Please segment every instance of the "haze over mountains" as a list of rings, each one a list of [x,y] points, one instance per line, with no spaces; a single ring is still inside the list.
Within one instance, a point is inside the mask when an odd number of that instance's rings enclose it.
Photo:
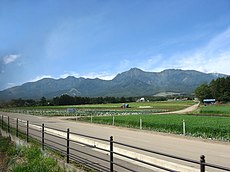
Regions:
[[[123,97],[140,96],[151,96],[161,92],[173,92],[191,94],[200,84],[204,83],[208,83],[212,80],[217,78],[227,76],[223,74],[204,73],[193,70],[168,69],[161,72],[146,72],[141,70],[137,68],[133,68],[129,70],[119,74],[111,80],[102,80],[97,78],[95,79],[77,78],[70,76],[64,79],[57,79],[47,78],[34,82],[29,82],[24,84],[20,86],[13,87],[2,91],[0,91],[0,101],[7,101],[11,99],[21,98],[26,99],[40,99],[41,97],[52,98],[63,94],[67,94],[73,96],[94,97],[103,96],[101,97],[110,96],[118,97],[125,96]]]

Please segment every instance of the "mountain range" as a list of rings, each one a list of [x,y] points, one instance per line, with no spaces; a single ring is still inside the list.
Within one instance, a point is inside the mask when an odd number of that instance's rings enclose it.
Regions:
[[[26,99],[39,99],[44,96],[49,99],[63,94],[67,94],[73,96],[94,97],[103,96],[101,97],[110,96],[118,97],[125,96],[123,97],[140,96],[151,96],[157,94],[161,92],[174,92],[178,93],[189,94],[194,93],[194,91],[200,84],[205,83],[209,83],[210,81],[219,77],[224,77],[228,75],[213,73],[204,73],[192,70],[169,69],[159,72],[149,72],[143,71],[137,68],[133,68],[117,75],[111,80],[104,80],[96,78],[95,79],[81,78],[83,77],[77,78],[70,76],[66,77],[68,78],[60,79],[45,78],[34,82],[28,82],[20,86],[17,86],[0,91],[0,101],[7,101],[11,99],[21,98]]]

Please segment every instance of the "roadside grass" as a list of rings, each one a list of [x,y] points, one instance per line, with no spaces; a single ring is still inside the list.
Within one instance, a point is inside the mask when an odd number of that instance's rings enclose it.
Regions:
[[[184,115],[175,115],[169,114],[171,115],[134,115],[118,116],[114,116],[114,125],[119,126],[133,128],[140,128],[140,117],[142,120],[142,128],[148,130],[164,132],[179,134],[183,134],[183,120],[185,121],[186,127],[186,135],[198,137],[215,139],[228,141],[230,137],[230,117],[206,116]],[[102,124],[113,125],[113,116],[99,116],[97,117],[83,117],[77,120],[83,121],[90,122]]]
[[[76,170],[88,172],[93,172],[95,171],[87,167],[80,163],[70,160],[71,164],[71,168],[66,169],[62,167],[64,165],[58,165],[59,163],[63,164],[65,157],[62,153],[56,150],[51,147],[46,145],[45,152],[41,151],[41,145],[40,141],[33,137],[29,136],[28,141],[32,146],[28,147],[20,145],[16,146],[11,140],[10,137],[6,138],[1,136],[1,131],[0,134],[0,172],[1,172],[1,161],[4,157],[5,167],[2,171],[6,171],[6,168],[8,168],[13,172],[35,172],[39,171],[44,172],[64,172],[66,171],[71,172]],[[22,140],[27,140],[26,133],[18,131],[18,137]],[[0,126],[2,130],[8,130],[8,126],[4,121],[2,126],[0,122]],[[10,126],[9,131],[12,135],[16,135],[16,129]],[[4,153],[6,149],[8,153]]]
[[[33,145],[33,146],[29,147],[21,146],[17,146],[12,142],[11,141],[9,137],[5,138],[0,135],[0,153],[2,157],[0,158],[4,158],[4,168],[2,163],[1,168],[2,171],[21,172],[35,172],[39,171],[46,172],[65,172],[64,168],[59,167],[57,161],[50,157],[44,155],[41,151],[39,147]]]
[[[22,146],[20,153],[19,151],[20,162],[22,162],[12,167],[12,171],[15,172],[22,172],[27,171],[34,172],[38,171],[47,172],[65,172],[65,170],[58,166],[57,161],[50,157],[44,155],[38,147],[33,146],[29,148],[23,147]]]
[[[14,157],[16,155],[17,151],[14,144],[10,141],[10,138],[3,138],[0,132],[0,171],[7,171],[8,167],[8,165],[11,161],[12,157]]]

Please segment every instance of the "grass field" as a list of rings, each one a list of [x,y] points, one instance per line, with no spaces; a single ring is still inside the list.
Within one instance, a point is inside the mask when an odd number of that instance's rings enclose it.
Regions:
[[[221,140],[229,140],[230,134],[230,104],[224,105],[219,105],[201,106],[200,110],[196,111],[191,115],[177,115],[173,114],[167,115],[157,115],[156,112],[166,112],[180,110],[188,107],[196,103],[192,101],[167,101],[163,102],[138,102],[129,103],[130,108],[121,108],[122,103],[110,104],[85,105],[63,106],[53,106],[31,107],[14,108],[2,109],[4,111],[21,113],[34,115],[49,116],[78,116],[78,119],[82,121],[92,122],[113,125],[113,115],[115,119],[114,121],[116,126],[130,127],[135,128],[140,128],[140,116],[142,120],[142,128],[148,130],[152,130],[157,131],[174,133],[178,134],[182,134],[183,130],[182,121],[185,120],[186,126],[186,134],[189,135],[198,137],[218,139]],[[68,108],[75,108],[77,111],[74,113],[69,113],[65,110]]]
[[[173,110],[179,110],[190,106],[194,104],[196,104],[192,101],[157,101],[155,102],[134,102],[128,103],[130,108],[129,108],[126,110],[133,109],[156,109],[172,111]],[[120,109],[120,108],[122,104],[120,103],[115,103],[113,104],[108,104],[90,105],[81,105],[76,107],[80,108],[95,109],[101,108],[106,109],[106,108],[111,109]]]
[[[195,102],[193,101],[161,101],[159,102],[135,102],[129,103],[129,108],[122,108],[120,107],[124,104],[120,103],[108,104],[94,104],[82,105],[60,106],[49,106],[27,107],[21,107],[13,108],[1,109],[1,111],[17,113],[21,113],[34,115],[41,116],[85,116],[92,115],[96,116],[101,115],[117,115],[138,114],[149,114],[162,112],[166,112],[180,110],[195,104]],[[75,108],[77,111],[73,113],[69,113],[67,112],[67,108]]]
[[[218,115],[230,116],[230,104],[222,104],[220,105],[216,105],[202,106],[200,112],[201,114],[205,114]]]
[[[45,106],[27,107],[23,107],[7,108],[9,111],[10,109],[17,110],[61,110],[65,110],[68,108],[75,108],[81,110],[81,109],[94,110],[119,110],[124,111],[124,110],[128,111],[137,110],[141,110],[146,109],[146,110],[165,111],[171,111],[180,110],[195,104],[195,102],[193,101],[159,101],[154,102],[132,102],[127,104],[129,104],[129,108],[122,108],[120,107],[124,104],[122,103],[118,103],[100,104],[96,104],[78,105],[58,106]]]
[[[190,115],[178,115],[174,114],[166,115],[149,115],[147,112],[142,115],[137,115],[115,116],[114,119],[114,124],[117,126],[129,127],[134,128],[140,128],[140,116],[142,121],[142,128],[144,129],[170,133],[183,134],[183,120],[185,121],[186,127],[186,134],[197,137],[208,138],[229,141],[230,135],[230,104],[223,105],[219,105],[201,106],[199,113],[194,114]],[[98,123],[103,124],[107,124],[112,125],[113,121],[113,116],[105,116],[103,117],[93,117],[93,119],[90,117],[80,118],[79,120]],[[174,102],[175,104],[181,102]],[[157,105],[160,107],[160,104]]]
[[[183,120],[185,121],[186,127],[186,135],[189,135],[199,137],[216,139],[223,140],[229,140],[230,136],[230,117],[205,116],[183,115],[141,115],[142,123],[142,128],[144,129],[171,133],[182,134],[183,132]],[[140,128],[140,115],[128,115],[124,116],[114,116],[114,124],[117,126],[129,127],[134,128]],[[103,124],[107,124],[112,125],[113,121],[113,116],[99,116],[91,118],[92,117],[83,117],[78,120],[84,121],[91,122]]]

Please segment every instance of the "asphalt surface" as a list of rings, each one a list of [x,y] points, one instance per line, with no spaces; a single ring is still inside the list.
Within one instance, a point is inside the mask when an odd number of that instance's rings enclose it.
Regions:
[[[107,126],[95,124],[84,123],[76,121],[62,120],[56,117],[42,117],[12,113],[5,113],[1,112],[0,114],[10,116],[10,118],[17,118],[25,120],[29,120],[31,124],[32,123],[40,125],[43,123],[47,126],[51,127],[65,130],[69,127],[72,132],[75,132],[87,135],[101,138],[108,139],[113,136],[115,141],[116,141],[155,151],[169,154],[199,161],[200,155],[205,155],[206,159],[206,162],[227,167],[230,167],[230,143],[207,140],[202,139],[183,136],[166,134],[162,133],[152,132],[134,129],[122,128],[115,127],[111,126]],[[147,155],[152,156],[169,161],[178,163],[182,163],[182,162],[154,155],[147,153]],[[209,169],[209,171],[214,171],[216,170]]]

